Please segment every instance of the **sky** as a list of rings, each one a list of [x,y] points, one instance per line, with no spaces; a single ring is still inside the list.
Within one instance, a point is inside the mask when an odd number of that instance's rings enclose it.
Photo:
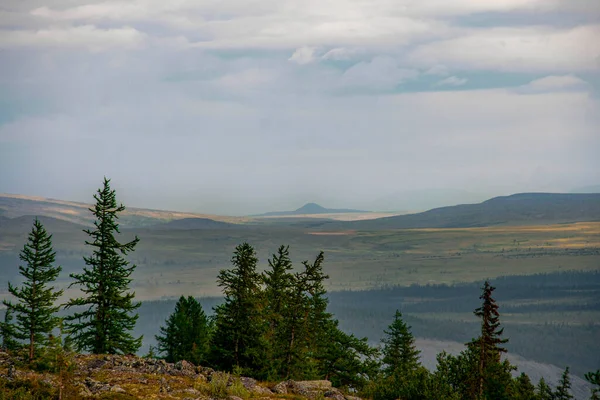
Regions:
[[[594,0],[193,0],[4,0],[0,5],[0,192],[89,202],[105,176],[111,178],[119,200],[130,206],[238,215],[297,208],[308,201],[333,208],[396,209],[419,207],[419,199],[447,203],[527,191],[565,191],[600,183],[600,1]]]

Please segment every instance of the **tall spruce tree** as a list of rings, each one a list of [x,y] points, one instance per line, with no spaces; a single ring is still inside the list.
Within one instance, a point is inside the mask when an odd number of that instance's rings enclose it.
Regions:
[[[282,365],[279,371],[280,378],[293,379],[302,379],[306,377],[307,362],[307,358],[309,354],[308,329],[307,323],[310,307],[309,303],[308,284],[305,271],[293,274],[292,288],[288,305],[283,311],[283,317],[277,333],[277,340],[280,344],[282,351]]]
[[[480,298],[483,305],[475,310],[474,314],[481,319],[481,331],[480,336],[466,345],[473,347],[477,353],[478,357],[477,379],[475,391],[475,396],[483,397],[486,386],[495,386],[494,391],[498,390],[497,382],[492,383],[493,378],[507,378],[506,374],[501,370],[511,368],[509,364],[504,364],[500,369],[501,359],[501,354],[507,351],[502,345],[509,341],[501,338],[504,328],[500,328],[500,324],[498,306],[495,300],[492,296],[495,287],[491,286],[489,282],[485,281]],[[508,389],[505,384],[503,389]]]
[[[562,375],[558,385],[554,393],[554,400],[569,400],[574,398],[571,392],[571,383],[569,367],[566,367]]]
[[[385,336],[382,340],[384,345],[383,350],[384,375],[388,376],[401,375],[414,371],[420,366],[419,357],[420,351],[416,348],[414,337],[410,331],[410,327],[403,321],[401,312],[397,309],[393,321],[384,332]]]
[[[131,242],[120,243],[114,235],[119,234],[118,215],[126,209],[122,204],[118,205],[115,193],[111,188],[109,179],[104,178],[103,187],[93,196],[97,203],[90,210],[96,218],[93,229],[83,230],[92,239],[85,244],[92,247],[92,255],[83,259],[89,268],[84,267],[83,273],[70,275],[75,281],[71,285],[78,285],[85,296],[69,300],[66,307],[82,307],[86,309],[65,318],[70,338],[77,349],[91,352],[95,354],[121,354],[135,353],[141,345],[142,337],[134,338],[130,333],[139,317],[135,311],[142,303],[132,301],[136,295],[130,291],[131,275],[136,268],[123,257],[133,251],[139,240],[136,236]]]
[[[233,268],[229,270],[221,270],[218,276],[218,284],[222,288],[226,301],[215,309],[215,329],[212,343],[211,356],[212,364],[218,369],[241,372],[258,377],[263,370],[265,349],[263,336],[266,328],[261,313],[261,296],[260,275],[256,272],[257,258],[254,248],[246,242],[236,247],[232,260]]]
[[[263,313],[267,326],[265,334],[268,365],[266,375],[270,379],[285,378],[284,373],[286,362],[286,331],[285,327],[289,317],[289,311],[292,305],[296,277],[292,272],[292,263],[289,256],[289,246],[282,245],[269,261],[269,268],[263,272],[262,278],[264,285],[264,299]]]
[[[55,315],[61,306],[53,304],[64,292],[49,285],[56,280],[61,270],[61,266],[55,266],[55,253],[52,248],[52,235],[48,234],[40,221],[36,218],[26,244],[20,254],[20,260],[24,262],[26,266],[19,266],[19,270],[24,279],[21,287],[16,287],[8,283],[8,290],[18,301],[14,303],[7,301],[3,302],[9,311],[14,311],[16,315],[15,334],[16,338],[28,341],[29,349],[29,361],[33,362],[37,347],[47,344],[49,335],[55,327],[59,325],[59,318]]]
[[[166,321],[166,326],[160,328],[160,335],[155,336],[158,343],[158,350],[163,353],[167,362],[173,363],[181,360],[185,360],[198,365],[205,361],[209,350],[210,330],[210,323],[203,310],[201,305],[196,299],[191,296],[186,297],[181,296],[175,306],[174,312],[170,315]]]
[[[420,365],[419,358],[420,352],[416,349],[414,337],[410,331],[410,327],[403,321],[401,312],[396,310],[393,321],[384,332],[385,336],[382,340],[383,345],[383,373],[376,382],[375,400],[391,400],[400,398],[410,400],[423,398],[428,389],[426,386],[429,379],[427,371]]]

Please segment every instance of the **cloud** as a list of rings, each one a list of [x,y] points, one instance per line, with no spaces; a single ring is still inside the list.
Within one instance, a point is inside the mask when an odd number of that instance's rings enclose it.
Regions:
[[[346,48],[342,47],[340,48],[334,48],[326,52],[322,57],[323,60],[327,60],[344,61],[350,60],[357,55],[360,54],[360,50],[355,48]]]
[[[416,78],[418,75],[418,71],[399,67],[398,62],[390,57],[376,57],[368,62],[361,62],[354,65],[343,73],[341,80],[341,85],[349,87],[360,87],[378,90],[385,90],[392,89],[401,84],[407,80]]]
[[[0,10],[0,187],[4,191],[77,199],[78,187],[88,196],[105,173],[129,191],[132,205],[216,212],[244,213],[267,211],[260,205],[289,201],[277,208],[292,208],[300,198],[310,202],[322,197],[339,203],[340,208],[403,189],[456,186],[469,190],[501,185],[511,192],[537,189],[525,178],[539,166],[564,186],[596,184],[600,179],[598,123],[600,112],[596,69],[599,55],[598,26],[589,23],[598,12],[589,0],[372,0],[294,1],[290,0],[228,1],[93,0],[9,1]],[[507,20],[519,21],[517,28],[502,27]],[[567,24],[560,17],[569,12]]]
[[[19,30],[0,31],[0,46],[7,47],[43,47],[72,48],[84,48],[94,51],[101,51],[113,48],[136,48],[141,46],[146,39],[146,35],[130,27],[107,29],[100,29],[92,25],[84,25],[75,27],[42,29],[37,31]]]
[[[561,76],[552,75],[534,80],[527,84],[519,87],[517,90],[522,93],[540,93],[577,90],[578,91],[585,90],[588,86],[587,82],[573,75],[559,75]]]
[[[296,50],[289,59],[289,61],[294,62],[301,65],[308,64],[315,61],[315,53],[316,49],[312,47],[301,47]]]
[[[442,64],[452,68],[497,71],[521,72],[542,71],[592,71],[600,68],[600,41],[596,39],[600,36],[600,25],[578,27],[567,30],[533,27],[521,28],[497,28],[472,30],[457,38],[432,42],[419,46],[410,54],[409,59],[413,64],[423,66]]]
[[[446,66],[438,64],[430,68],[423,73],[426,75],[431,75],[444,76],[449,75],[449,70]]]
[[[435,86],[453,86],[458,87],[456,86],[461,86],[467,83],[468,79],[464,78],[459,78],[455,76],[450,76],[436,83]]]

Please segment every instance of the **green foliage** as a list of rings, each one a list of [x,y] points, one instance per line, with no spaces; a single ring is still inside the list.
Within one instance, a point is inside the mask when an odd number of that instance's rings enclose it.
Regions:
[[[535,400],[536,398],[535,387],[532,383],[528,375],[522,373],[513,380],[513,386],[511,392],[512,399],[519,400]]]
[[[10,380],[0,377],[0,400],[39,400],[58,399],[58,390],[55,388],[45,383],[35,380],[20,379],[16,380]]]
[[[416,349],[414,337],[410,331],[410,327],[403,321],[401,313],[396,309],[393,321],[384,332],[382,358],[383,365],[382,374],[378,376],[371,388],[371,396],[376,400],[413,399],[426,399],[429,391],[429,373],[420,365],[419,358],[420,352]]]
[[[415,345],[415,339],[410,331],[410,327],[403,321],[401,312],[396,310],[393,322],[389,325],[388,330],[384,331],[386,337],[382,340],[384,344],[382,361],[385,366],[383,371],[386,377],[397,376],[416,370],[420,366],[419,359],[420,352]]]
[[[339,329],[337,320],[330,319],[322,321],[325,328],[318,340],[315,355],[317,377],[329,380],[337,387],[353,389],[361,389],[367,384],[369,380],[375,378],[379,365],[377,358],[379,352],[368,345],[367,338],[358,338],[353,335],[349,335]]]
[[[210,324],[199,302],[191,296],[185,297],[181,296],[176,305],[174,311],[166,321],[166,326],[160,328],[161,334],[156,336],[158,344],[158,351],[164,354],[166,362],[176,362],[181,360],[185,360],[198,365],[205,361],[209,351],[210,331]]]
[[[211,375],[210,382],[210,391],[208,394],[216,398],[226,398],[228,394],[227,391],[227,387],[230,379],[230,375],[228,373],[216,372]]]
[[[569,367],[566,368],[562,375],[558,385],[554,393],[554,400],[569,400],[574,398],[571,392],[571,381],[570,376]]]
[[[510,371],[514,368],[507,361],[501,362],[501,354],[507,351],[501,345],[507,343],[509,339],[502,339],[503,330],[500,326],[498,306],[492,295],[495,288],[486,280],[481,295],[482,305],[474,311],[475,315],[481,319],[481,335],[467,344],[476,358],[477,364],[475,385],[471,389],[470,398],[481,398],[500,399],[509,398],[509,391],[511,383]]]
[[[84,311],[75,313],[66,318],[68,330],[75,347],[79,350],[89,351],[95,354],[120,354],[135,353],[141,345],[141,337],[135,338],[129,333],[135,325],[138,315],[133,313],[141,304],[132,302],[136,294],[128,291],[135,265],[130,266],[123,256],[133,251],[140,239],[136,238],[128,243],[120,243],[114,235],[119,233],[118,216],[126,208],[122,205],[117,205],[115,191],[110,189],[110,180],[105,178],[101,189],[93,196],[97,203],[90,210],[96,218],[93,230],[83,230],[91,237],[92,241],[86,241],[86,245],[91,246],[93,250],[91,257],[84,257],[85,264],[90,268],[84,268],[82,274],[70,274],[75,281],[71,285],[78,285],[85,296],[70,300],[65,307],[85,307]]]
[[[536,387],[536,391],[537,399],[542,400],[553,400],[554,398],[554,394],[551,388],[546,382],[543,377],[541,378]]]
[[[216,368],[230,371],[236,366],[246,373],[255,375],[264,369],[264,345],[263,336],[266,327],[261,317],[261,299],[260,276],[256,271],[257,260],[255,250],[247,242],[236,247],[232,260],[233,268],[229,270],[221,270],[218,276],[218,285],[223,288],[226,301],[215,309],[215,330],[212,343],[211,356],[212,363]]]
[[[265,335],[267,358],[269,362],[266,368],[266,378],[271,379],[285,378],[286,365],[289,361],[286,356],[289,326],[290,322],[294,324],[298,318],[292,311],[295,307],[294,301],[296,301],[294,287],[298,284],[296,275],[292,273],[292,263],[289,256],[289,246],[282,245],[268,262],[269,268],[262,275],[262,280],[264,284],[264,305],[262,313],[267,324]],[[297,334],[298,326],[294,326],[292,330]]]
[[[585,374],[585,379],[591,384],[595,386],[591,388],[591,395],[590,400],[600,400],[600,370],[595,371],[597,372],[589,372]]]
[[[7,340],[7,347],[15,347],[10,337],[29,341],[29,362],[33,361],[39,347],[48,344],[48,334],[58,325],[59,320],[56,314],[60,307],[53,304],[64,292],[49,285],[56,280],[61,270],[61,266],[54,266],[55,258],[55,253],[52,248],[52,235],[48,234],[40,221],[36,219],[27,241],[20,254],[20,260],[24,262],[26,266],[19,266],[19,270],[24,279],[21,287],[15,287],[9,283],[8,290],[18,301],[14,303],[7,301],[2,301],[10,313],[15,312],[17,321],[13,329],[8,326],[10,322],[5,321],[2,326],[3,335]]]
[[[215,399],[225,399],[230,396],[234,396],[246,399],[251,396],[250,392],[245,388],[239,377],[233,377],[231,374],[222,372],[213,372],[210,376],[208,382],[204,381],[197,381],[193,388],[199,391],[205,396]]]
[[[0,323],[0,328],[1,348],[10,351],[15,351],[22,347],[20,343],[15,339],[17,333],[13,324],[13,310],[7,307],[4,317],[4,321]]]
[[[444,352],[437,354],[437,369],[430,375],[427,383],[426,398],[431,400],[438,399],[458,400],[462,399],[460,390],[461,386],[455,379],[456,371],[453,371],[453,365],[455,358]]]

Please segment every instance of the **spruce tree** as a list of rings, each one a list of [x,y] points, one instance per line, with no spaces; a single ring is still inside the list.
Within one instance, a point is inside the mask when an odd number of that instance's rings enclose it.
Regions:
[[[263,317],[267,323],[267,329],[265,334],[268,365],[268,370],[266,374],[269,379],[277,379],[285,377],[284,373],[286,360],[286,331],[285,326],[288,321],[290,310],[296,282],[296,276],[291,272],[292,264],[289,255],[289,246],[282,245],[269,261],[269,268],[263,273],[262,278],[264,285],[264,298]]]
[[[542,400],[554,400],[554,396],[553,392],[551,388],[546,382],[543,377],[541,378],[538,383],[536,387],[536,391],[537,399]]]
[[[281,378],[292,379],[304,379],[307,366],[307,358],[309,354],[308,329],[307,322],[310,308],[308,290],[308,283],[306,277],[306,271],[293,274],[292,288],[288,305],[283,311],[283,317],[277,333],[277,341],[282,351],[282,364],[279,374]]]
[[[517,400],[536,400],[535,387],[531,382],[529,376],[522,372],[519,376],[514,379],[512,393],[511,398]]]
[[[367,338],[358,338],[339,329],[337,320],[331,319],[323,321],[324,329],[315,354],[318,375],[309,378],[313,378],[330,380],[335,387],[342,387],[353,390],[361,390],[371,379],[375,378],[379,368],[379,363],[377,359],[379,354],[378,350],[369,346]]]
[[[66,307],[84,307],[83,311],[77,311],[65,319],[70,338],[79,351],[85,350],[97,354],[121,354],[135,353],[141,345],[142,337],[134,338],[130,332],[134,327],[138,317],[135,311],[142,303],[132,301],[136,295],[130,291],[131,275],[136,267],[128,262],[124,257],[134,250],[139,240],[136,236],[131,242],[120,243],[115,236],[120,233],[118,222],[119,214],[126,209],[122,204],[118,205],[115,193],[111,188],[109,179],[104,178],[103,187],[93,196],[97,203],[90,210],[96,218],[93,229],[83,230],[92,240],[84,242],[92,248],[92,255],[84,258],[86,266],[82,273],[69,275],[76,280],[71,285],[78,285],[85,296],[69,300]]]
[[[218,285],[223,288],[225,302],[215,309],[215,329],[212,342],[211,357],[212,363],[217,369],[241,372],[256,376],[263,370],[265,350],[263,336],[265,328],[261,313],[261,298],[260,275],[256,272],[257,258],[254,248],[246,242],[236,247],[232,260],[233,268],[229,270],[221,270],[218,276]]]
[[[210,326],[209,321],[204,312],[201,305],[196,299],[191,296],[185,297],[182,295],[176,304],[174,312],[170,315],[166,321],[166,326],[160,328],[160,335],[155,336],[158,343],[158,350],[165,355],[165,361],[173,363],[182,360],[188,361],[198,365],[205,361],[209,349],[210,331]]]
[[[386,336],[382,340],[384,345],[383,352],[384,374],[389,377],[390,376],[405,374],[415,370],[420,366],[419,357],[420,352],[415,345],[415,339],[410,331],[410,327],[403,321],[401,312],[396,310],[393,322],[389,326],[384,332]]]
[[[4,301],[5,307],[16,314],[15,337],[19,339],[28,341],[29,353],[29,361],[33,362],[37,347],[47,344],[48,336],[59,323],[59,318],[55,315],[61,306],[53,305],[63,292],[49,285],[55,281],[61,270],[61,266],[54,266],[55,260],[55,253],[52,248],[52,235],[48,234],[40,221],[35,219],[32,230],[28,236],[28,240],[20,254],[20,260],[24,262],[26,266],[19,266],[19,270],[24,279],[21,287],[16,287],[8,283],[8,290],[17,299],[16,303]]]
[[[13,311],[9,308],[7,308],[4,315],[4,321],[0,323],[0,328],[1,348],[6,351],[15,351],[21,347],[20,343],[16,340],[17,334],[15,327],[13,323]]]
[[[428,373],[420,364],[419,359],[420,351],[416,349],[414,337],[410,331],[410,327],[403,321],[401,312],[396,310],[393,321],[384,332],[385,336],[382,340],[383,346],[383,375],[376,381],[377,392],[375,396],[376,400],[391,399],[413,399],[422,398],[427,389]]]
[[[569,367],[566,368],[562,375],[558,385],[554,393],[554,400],[569,400],[574,398],[571,392],[571,383],[570,376]]]
[[[492,296],[495,287],[491,286],[489,282],[485,281],[480,298],[483,302],[481,307],[477,308],[473,313],[481,319],[481,333],[479,337],[467,344],[477,352],[478,358],[477,379],[474,396],[483,396],[486,385],[492,386],[491,382],[495,375],[502,375],[503,380],[506,376],[501,369],[511,368],[509,364],[504,363],[504,368],[499,368],[501,361],[501,353],[508,351],[500,345],[507,343],[509,339],[502,339],[503,330],[500,326],[498,306],[495,300]]]
[[[600,370],[595,371],[597,372],[589,372],[585,374],[585,379],[594,386],[591,389],[591,395],[590,400],[600,400]]]

